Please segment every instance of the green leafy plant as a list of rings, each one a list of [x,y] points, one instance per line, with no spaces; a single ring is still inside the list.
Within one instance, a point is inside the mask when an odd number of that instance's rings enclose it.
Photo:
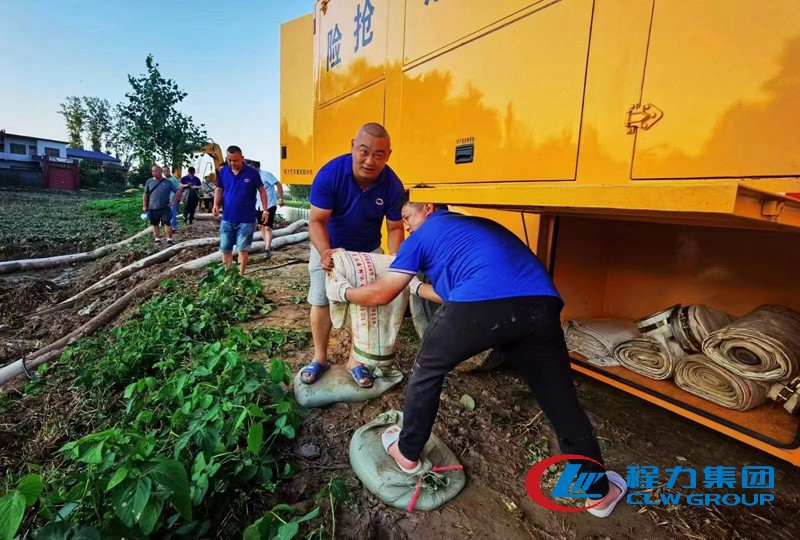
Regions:
[[[281,482],[291,478],[290,445],[307,410],[298,406],[288,388],[292,378],[291,368],[277,356],[283,347],[308,340],[306,333],[266,327],[247,331],[233,325],[268,307],[259,283],[242,278],[234,271],[215,266],[197,284],[169,281],[162,284],[161,294],[139,307],[121,326],[75,343],[36,388],[36,392],[51,391],[49,381],[68,379],[84,403],[97,410],[93,430],[61,446],[62,463],[46,471],[47,483],[38,475],[38,491],[27,479],[0,499],[0,531],[13,537],[28,507],[37,505],[35,538],[77,538],[166,536],[196,538],[213,533],[236,502],[274,493]],[[279,504],[253,530],[272,530],[274,524],[281,538],[289,538],[297,532],[299,524],[319,516],[319,508],[295,519],[286,514],[291,507]],[[265,363],[248,356],[256,353],[268,355]]]

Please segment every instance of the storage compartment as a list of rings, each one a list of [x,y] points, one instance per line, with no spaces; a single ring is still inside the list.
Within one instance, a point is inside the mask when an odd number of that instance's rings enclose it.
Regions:
[[[575,176],[582,106],[592,13],[592,2],[566,1],[545,6],[508,24],[412,67],[403,72],[400,125],[398,129],[391,125],[395,153],[402,166],[397,169],[402,178],[407,171],[414,171],[413,182],[440,183],[517,180],[573,180]],[[428,6],[432,12],[441,6]],[[416,9],[424,7],[420,0]]]
[[[322,11],[321,2],[317,2],[316,11],[318,58],[317,72],[319,79],[319,103],[324,104],[384,75],[386,67],[389,9],[388,2],[381,0],[336,0],[325,4],[325,12]]]
[[[638,129],[632,175],[635,179],[800,176],[800,132],[796,129],[800,121],[800,11],[797,0],[739,0],[732,2],[725,0],[660,0],[655,2],[641,101],[642,105],[652,103],[665,114],[650,130]]]
[[[800,234],[609,220],[604,219],[560,216],[558,220],[553,268],[554,281],[565,302],[564,319],[611,317],[636,320],[676,304],[704,304],[740,317],[762,304],[775,303],[800,311],[800,289],[797,285],[797,270],[800,266]],[[577,356],[574,361],[577,370],[616,386],[788,460],[800,463],[800,455],[785,450],[800,447],[797,419],[771,400],[747,413],[729,410],[681,390],[671,381],[655,381],[621,367],[600,368]]]

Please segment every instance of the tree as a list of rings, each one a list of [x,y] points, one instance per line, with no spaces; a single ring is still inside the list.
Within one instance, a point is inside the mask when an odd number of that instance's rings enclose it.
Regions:
[[[294,199],[299,200],[308,200],[310,195],[311,187],[310,185],[299,185],[290,184],[289,187],[289,191]]]
[[[167,79],[162,76],[151,54],[146,59],[147,73],[137,77],[127,76],[133,91],[126,94],[127,102],[120,107],[119,112],[129,129],[130,139],[134,154],[140,163],[164,162],[174,166],[186,163],[191,151],[207,141],[207,135],[203,125],[196,125],[191,117],[180,112],[175,107],[188,95],[171,79]]]
[[[98,152],[102,151],[102,144],[105,140],[107,148],[112,128],[111,106],[107,100],[96,97],[83,97],[83,101],[85,108],[85,121],[87,134],[92,150]]]
[[[65,119],[69,139],[68,143],[70,148],[79,149],[83,149],[82,135],[86,118],[86,112],[81,98],[75,96],[65,97],[65,102],[60,104],[59,114],[63,115]]]
[[[135,142],[133,136],[133,124],[123,113],[123,105],[117,104],[114,109],[111,119],[111,127],[106,144],[107,150],[117,157],[126,167],[130,167],[136,154]]]

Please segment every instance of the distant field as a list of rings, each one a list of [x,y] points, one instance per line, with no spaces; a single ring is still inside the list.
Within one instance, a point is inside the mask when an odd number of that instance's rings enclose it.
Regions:
[[[100,198],[95,194],[42,190],[0,189],[0,260],[53,256],[87,250],[122,239],[140,230],[144,225],[139,216],[141,212],[141,196],[137,194],[119,198]]]

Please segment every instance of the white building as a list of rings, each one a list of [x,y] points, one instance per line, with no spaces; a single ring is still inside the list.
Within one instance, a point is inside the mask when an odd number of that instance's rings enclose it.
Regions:
[[[9,133],[4,130],[0,130],[0,168],[26,170],[32,170],[41,169],[41,159],[46,156],[53,158],[67,158],[67,142]]]

